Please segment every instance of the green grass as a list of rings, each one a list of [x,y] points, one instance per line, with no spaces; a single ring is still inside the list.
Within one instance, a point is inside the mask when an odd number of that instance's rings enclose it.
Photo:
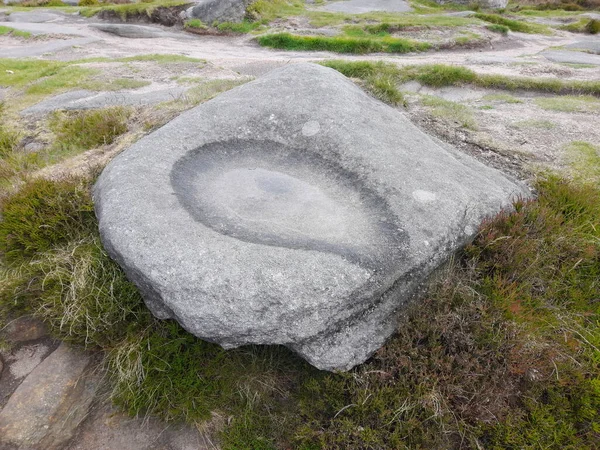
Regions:
[[[491,25],[485,26],[488,30],[502,34],[507,35],[510,30],[507,26],[499,24],[493,24]]]
[[[560,96],[558,97],[540,97],[535,99],[535,104],[541,108],[546,110],[562,112],[596,112],[600,111],[600,99],[592,96]]]
[[[577,141],[573,141],[567,147],[567,155],[572,168],[572,176],[580,182],[593,183],[600,186],[600,147],[591,144],[587,142]]]
[[[468,107],[462,104],[446,100],[433,96],[423,96],[421,102],[424,106],[428,107],[432,116],[456,123],[461,127],[473,130],[477,130],[477,124],[472,110]]]
[[[483,96],[482,100],[494,102],[499,102],[513,104],[519,104],[523,103],[523,101],[509,94],[499,93],[494,94],[490,94]]]
[[[19,30],[9,27],[4,26],[0,26],[0,36],[5,35],[9,35],[15,37],[19,37],[27,39],[32,37],[32,34],[28,32]]]
[[[127,122],[133,111],[123,107],[111,107],[102,109],[85,111],[57,111],[50,116],[49,127],[56,135],[55,148],[71,151],[79,151],[86,150],[96,147],[113,143],[116,138],[127,131]]]
[[[260,45],[266,47],[289,50],[314,51],[328,51],[340,53],[347,53],[360,54],[380,52],[395,53],[402,53],[426,51],[431,47],[428,43],[420,42],[407,39],[388,37],[378,39],[368,38],[356,38],[348,36],[337,37],[317,36],[299,36],[286,33],[264,35],[257,38]]]
[[[558,28],[563,30],[577,33],[581,33],[596,34],[600,32],[600,21],[593,19],[582,19],[573,23],[561,26]]]
[[[317,371],[282,347],[248,347],[227,351],[192,337],[174,322],[152,319],[135,288],[100,247],[89,187],[93,180],[34,181],[2,204],[0,251],[4,258],[0,272],[0,319],[26,311],[45,319],[57,337],[104,349],[115,402],[132,414],[153,414],[168,420],[198,421],[223,417],[220,444],[222,449],[459,448],[597,448],[600,441],[600,344],[598,288],[600,273],[600,191],[597,185],[575,185],[551,176],[540,178],[536,186],[539,197],[536,201],[517,201],[514,210],[484,222],[476,238],[455,261],[446,267],[414,306],[409,309],[396,335],[367,362],[348,373],[329,373]]]
[[[542,25],[511,19],[495,14],[488,14],[478,13],[474,15],[474,17],[483,21],[506,27],[512,31],[533,34],[552,34],[549,28]]]
[[[184,28],[188,28],[199,29],[203,30],[209,28],[199,19],[189,19],[191,20],[187,20],[184,24]]]
[[[79,10],[80,14],[85,17],[91,17],[102,11],[106,11],[111,12],[117,15],[124,21],[131,17],[143,15],[150,16],[156,8],[165,7],[171,7],[184,5],[188,2],[180,0],[161,0],[157,1],[141,2],[136,3],[116,4],[103,5],[84,7]]]
[[[331,60],[320,63],[326,66],[332,67],[349,77],[363,78],[367,74],[371,76],[383,72],[388,76],[394,77],[398,83],[416,80],[428,86],[437,87],[470,84],[480,87],[513,91],[523,90],[562,94],[592,95],[600,97],[600,81],[585,81],[571,80],[565,81],[554,78],[509,77],[504,75],[478,74],[470,69],[459,66],[453,66],[440,64],[397,67],[390,63],[378,63],[363,61],[344,61]]]
[[[528,120],[518,121],[512,124],[513,127],[523,129],[531,128],[538,129],[543,129],[548,130],[556,128],[557,125],[553,122],[546,120],[530,119]]]

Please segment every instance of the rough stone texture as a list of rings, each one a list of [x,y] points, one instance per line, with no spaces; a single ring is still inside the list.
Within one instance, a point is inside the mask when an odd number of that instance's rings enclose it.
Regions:
[[[38,449],[51,450],[60,449],[73,435],[76,428],[85,417],[99,382],[98,377],[84,375],[91,359],[88,354],[61,344],[58,348],[31,372],[12,395],[0,413],[0,448]]]
[[[350,14],[357,14],[375,11],[400,12],[405,12],[413,10],[412,9],[407,1],[401,0],[345,0],[332,2],[324,6],[323,10],[334,12],[340,12]]]
[[[195,426],[179,424],[178,425],[168,424],[156,419],[148,417],[129,417],[109,404],[105,404],[97,408],[81,426],[79,432],[72,442],[65,450],[201,450],[216,449],[208,437],[201,434]]]
[[[559,51],[546,51],[541,53],[547,60],[560,63],[581,64],[600,65],[600,55],[593,54],[574,51]]]
[[[78,110],[100,108],[112,106],[144,106],[174,100],[185,94],[187,88],[180,86],[167,86],[153,85],[133,91],[103,92],[96,92],[85,90],[77,90],[58,95],[45,100],[22,111],[22,115],[31,114],[44,113],[60,109],[65,110]]]
[[[0,57],[7,58],[17,58],[38,56],[47,53],[55,52],[66,49],[69,49],[75,46],[83,46],[98,41],[98,38],[90,37],[85,37],[83,38],[77,38],[64,40],[52,41],[45,43],[32,46],[12,48],[0,48]]]
[[[200,0],[193,6],[186,10],[187,18],[195,18],[200,20],[205,24],[210,25],[214,22],[240,22],[243,20],[249,0]]]
[[[180,39],[190,39],[190,37],[183,34],[170,33],[154,27],[149,26],[126,24],[90,24],[89,26],[104,32],[127,38],[138,39],[173,37]]]
[[[101,236],[107,250],[139,287],[149,308],[157,317],[177,319],[190,333],[230,348],[250,343],[286,345],[323,370],[348,369],[366,360],[392,334],[396,326],[395,311],[404,307],[426,275],[474,235],[482,219],[508,206],[515,195],[528,195],[526,190],[499,173],[425,135],[397,110],[373,99],[338,72],[313,64],[292,64],[190,110],[140,141],[113,160],[98,179],[94,194]]]
[[[599,55],[600,55],[600,38],[593,39],[583,41],[579,41],[572,44],[566,45],[565,48],[579,50],[581,50]]]
[[[30,316],[22,316],[12,321],[0,332],[0,336],[13,343],[19,343],[33,341],[45,337],[48,333],[47,328],[43,322]]]
[[[42,23],[60,20],[63,18],[60,15],[48,12],[40,11],[35,11],[31,12],[13,12],[5,19],[9,22]]]

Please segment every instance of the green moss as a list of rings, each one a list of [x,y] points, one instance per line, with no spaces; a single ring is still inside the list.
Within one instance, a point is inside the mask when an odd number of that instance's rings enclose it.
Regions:
[[[507,35],[510,29],[507,26],[499,24],[493,24],[491,25],[485,26],[488,30],[502,34]]]
[[[192,20],[187,20],[184,25],[184,28],[202,29],[208,29],[208,28],[201,20],[197,19],[190,19]]]
[[[271,34],[258,37],[259,44],[267,47],[290,50],[329,51],[341,53],[352,53],[359,54],[379,52],[398,53],[403,53],[424,51],[430,48],[430,44],[405,39],[388,37],[380,39],[367,38],[341,37],[309,36],[299,36],[286,33],[281,33],[277,34]]]

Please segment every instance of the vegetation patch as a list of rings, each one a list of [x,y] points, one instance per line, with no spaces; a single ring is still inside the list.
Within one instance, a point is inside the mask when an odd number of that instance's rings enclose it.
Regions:
[[[438,97],[426,95],[422,97],[421,102],[424,106],[429,107],[431,115],[448,121],[457,123],[461,127],[473,130],[477,130],[477,125],[472,111],[469,107],[462,104],[450,101]]]
[[[387,37],[379,39],[367,38],[358,38],[347,36],[334,37],[320,36],[300,36],[287,33],[280,33],[278,34],[269,34],[258,37],[259,44],[266,47],[289,50],[314,51],[328,51],[340,53],[349,53],[360,54],[380,52],[395,53],[404,53],[425,51],[432,47],[428,43],[399,38]]]
[[[9,35],[14,37],[18,37],[22,38],[27,39],[32,37],[32,34],[28,32],[19,30],[9,27],[4,26],[0,26],[0,36],[5,35]]]
[[[476,13],[474,17],[489,23],[505,26],[512,31],[533,34],[552,34],[549,28],[542,25],[506,18],[500,15],[494,14],[490,14]]]
[[[600,185],[600,147],[591,144],[587,142],[578,141],[574,141],[567,146],[568,158],[572,168],[572,176],[577,180],[581,182],[590,183]]]
[[[459,66],[453,66],[440,64],[397,67],[390,63],[385,63],[362,61],[343,61],[331,60],[320,63],[326,66],[331,67],[350,77],[362,78],[368,74],[372,76],[383,71],[387,76],[394,77],[398,84],[413,80],[417,80],[423,84],[435,87],[470,84],[486,88],[510,90],[510,91],[525,90],[556,93],[561,94],[588,94],[600,97],[600,81],[582,81],[576,80],[568,81],[552,78],[539,78],[511,77],[502,75],[478,74],[470,69]]]
[[[189,3],[188,1],[180,0],[165,0],[153,1],[151,0],[134,3],[112,4],[100,4],[79,9],[80,14],[85,17],[91,17],[100,13],[105,13],[113,14],[125,22],[129,18],[143,16],[150,18],[155,10],[161,8],[167,8],[183,6]]]
[[[560,96],[558,97],[540,97],[535,99],[535,104],[541,108],[547,110],[562,112],[595,112],[600,111],[600,100],[592,96]]]
[[[581,19],[581,20],[559,27],[559,28],[563,30],[577,33],[581,33],[596,34],[600,32],[600,20],[592,19]]]
[[[55,146],[63,149],[79,151],[89,149],[103,145],[111,144],[119,136],[127,131],[127,121],[132,113],[132,109],[121,107],[110,107],[98,110],[72,111],[58,111],[52,114],[49,120],[49,126],[56,136]]]
[[[485,26],[488,30],[499,33],[505,35],[507,35],[510,29],[507,26],[499,24],[492,24],[492,25]]]
[[[498,102],[513,104],[519,104],[524,102],[518,98],[513,96],[509,94],[499,93],[494,94],[490,94],[483,96],[483,100],[487,101]]]
[[[597,185],[575,185],[550,176],[537,182],[538,200],[516,202],[514,209],[484,223],[476,239],[443,271],[418,303],[410,309],[397,334],[366,363],[347,373],[319,372],[283,348],[250,346],[229,351],[192,337],[174,322],[153,320],[136,290],[100,247],[89,189],[92,180],[34,181],[4,204],[0,231],[3,261],[0,273],[0,306],[3,318],[26,310],[46,319],[57,337],[105,349],[116,402],[132,414],[154,414],[169,420],[183,419],[190,421],[222,418],[221,449],[325,448],[597,448],[600,443],[600,344],[598,286],[600,275],[600,193]]]

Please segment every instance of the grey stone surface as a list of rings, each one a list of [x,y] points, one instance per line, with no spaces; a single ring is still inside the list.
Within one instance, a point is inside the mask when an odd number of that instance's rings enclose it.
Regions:
[[[6,20],[9,22],[41,23],[55,21],[63,19],[60,15],[49,12],[43,11],[33,11],[31,12],[14,12],[9,15]]]
[[[572,44],[566,45],[565,48],[585,51],[599,55],[600,55],[600,37],[595,39],[591,39],[583,41],[579,41]]]
[[[182,86],[169,86],[151,85],[151,86],[132,91],[102,92],[96,92],[85,90],[80,90],[72,91],[52,97],[23,110],[22,115],[44,113],[60,109],[67,110],[75,110],[92,109],[113,106],[144,106],[174,100],[184,95],[187,89]]]
[[[293,349],[318,368],[346,370],[366,360],[396,330],[396,317],[431,271],[474,235],[482,219],[508,206],[515,195],[527,195],[527,190],[499,173],[425,135],[400,112],[372,98],[335,70],[312,64],[291,64],[190,110],[129,148],[109,164],[95,185],[94,196],[102,240],[108,252],[139,287],[150,310],[159,318],[174,318],[195,335],[229,348],[247,344],[281,344]]]
[[[216,449],[208,437],[203,436],[194,425],[178,425],[168,424],[151,417],[130,417],[108,404],[104,404],[94,411],[88,419],[83,423],[77,436],[65,450],[209,450]]]
[[[126,24],[90,24],[89,26],[104,32],[127,38],[140,39],[175,37],[185,39],[190,37],[185,35],[167,32],[159,28],[149,26]]]
[[[62,344],[58,348],[31,372],[12,395],[0,413],[0,449],[12,446],[22,449],[33,449],[56,450],[61,449],[73,436],[76,428],[86,416],[100,379],[92,376],[84,376],[90,362],[90,355]]]
[[[0,48],[0,57],[11,58],[17,58],[37,56],[54,53],[77,46],[81,46],[95,42],[99,40],[98,38],[90,37],[84,37],[78,38],[64,40],[52,41],[46,43],[14,48]]]
[[[42,22],[38,23],[24,22],[0,22],[0,25],[8,26],[20,30],[29,32],[36,35],[45,34],[82,35],[81,31],[72,26],[65,25],[61,23],[48,23]]]
[[[583,64],[600,65],[600,55],[573,51],[562,51],[558,50],[556,51],[545,51],[540,54],[546,58],[546,59],[551,61],[560,63]]]
[[[400,12],[404,12],[411,11],[412,9],[407,1],[401,0],[343,0],[327,3],[322,9],[326,11],[337,12],[352,14],[357,14],[375,11]]]
[[[200,0],[193,6],[187,9],[187,17],[192,18],[197,18],[207,25],[211,25],[215,22],[241,22],[245,15],[247,4],[251,2],[248,0]]]

